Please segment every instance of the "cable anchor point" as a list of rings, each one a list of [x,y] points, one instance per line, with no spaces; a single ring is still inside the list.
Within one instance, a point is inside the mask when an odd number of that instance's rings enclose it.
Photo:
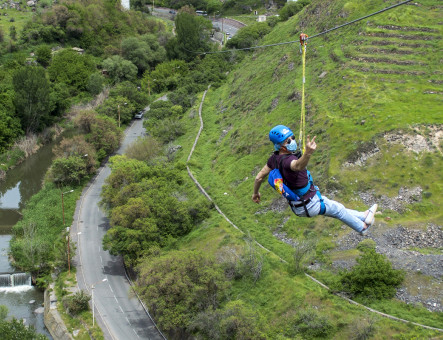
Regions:
[[[308,35],[303,33],[301,33],[300,36],[300,53],[302,53],[302,46],[307,46]]]

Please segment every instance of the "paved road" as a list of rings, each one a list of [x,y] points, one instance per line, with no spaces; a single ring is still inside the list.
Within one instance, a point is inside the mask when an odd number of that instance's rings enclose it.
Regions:
[[[77,266],[77,279],[79,288],[91,292],[91,286],[95,285],[94,298],[96,321],[102,329],[105,335],[105,339],[119,340],[138,339],[164,339],[150,318],[137,298],[130,294],[131,287],[125,273],[121,256],[113,256],[102,249],[102,238],[109,227],[109,223],[102,208],[99,207],[101,189],[105,180],[110,174],[110,168],[106,166],[99,170],[98,174],[89,187],[84,190],[71,230],[71,236],[77,243],[77,254],[74,260]],[[142,124],[142,120],[136,120],[125,130],[125,138],[117,153],[122,154],[128,145],[145,133]]]
[[[218,20],[212,20],[212,23],[213,27],[218,28],[222,31],[225,32],[231,36],[234,36],[237,32],[239,28],[234,26],[230,24],[226,21],[221,19],[216,19]]]

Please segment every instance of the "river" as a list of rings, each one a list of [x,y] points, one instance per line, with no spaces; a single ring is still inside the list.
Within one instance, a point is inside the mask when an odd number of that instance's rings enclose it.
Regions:
[[[38,152],[28,158],[22,163],[8,172],[4,181],[0,181],[0,273],[10,272],[14,271],[8,260],[8,256],[9,242],[12,236],[12,226],[18,222],[21,216],[20,212],[24,207],[31,197],[41,189],[43,178],[52,161],[53,157],[52,149],[55,144],[58,143],[61,137],[60,136],[57,140],[40,148]],[[7,305],[9,314],[21,319],[25,319],[26,325],[33,325],[39,333],[46,335],[50,339],[52,339],[43,322],[43,292],[32,286],[25,286],[14,287],[0,287],[0,305]]]

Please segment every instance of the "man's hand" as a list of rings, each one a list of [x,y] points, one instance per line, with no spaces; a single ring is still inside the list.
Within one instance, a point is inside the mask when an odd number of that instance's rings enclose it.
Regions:
[[[309,155],[312,155],[316,149],[316,145],[315,141],[316,137],[315,135],[311,142],[310,137],[308,134],[307,139],[306,148],[305,153]]]
[[[258,203],[256,204],[260,203],[260,197],[261,199],[260,193],[256,193],[258,194],[253,194],[252,196],[252,200],[256,203]]]

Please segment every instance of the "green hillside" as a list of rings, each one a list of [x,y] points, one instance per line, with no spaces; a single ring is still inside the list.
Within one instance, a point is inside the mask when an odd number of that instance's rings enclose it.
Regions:
[[[307,50],[306,71],[307,134],[317,136],[317,150],[308,166],[323,194],[344,203],[349,208],[364,210],[373,203],[379,203],[381,212],[369,237],[375,240],[400,226],[413,230],[426,230],[430,224],[437,225],[441,233],[443,200],[442,77],[442,20],[443,6],[436,0],[426,0],[406,5],[309,41]],[[321,265],[312,275],[330,285],[338,269],[332,265],[336,259],[353,260],[361,253],[353,247],[347,250],[338,249],[339,241],[353,239],[355,244],[365,239],[335,220],[327,218],[301,219],[294,216],[286,204],[265,184],[261,187],[262,203],[257,205],[251,201],[254,178],[273,150],[267,136],[269,129],[278,124],[285,124],[297,131],[300,112],[302,68],[298,43],[255,50],[246,54],[242,62],[234,67],[223,86],[208,91],[202,110],[204,128],[189,164],[192,173],[224,213],[243,231],[272,252],[266,256],[261,278],[256,283],[240,281],[234,284],[230,298],[243,300],[266,319],[264,330],[268,338],[358,338],[354,330],[364,327],[372,316],[375,320],[374,338],[425,338],[441,334],[375,316],[334,296],[307,278],[288,274],[288,269],[274,254],[290,262],[293,248],[273,234],[285,234],[286,239],[298,240],[313,239],[317,241],[315,261]],[[339,1],[314,1],[295,17],[277,25],[261,44],[297,40],[301,31],[311,36],[324,30],[373,12],[395,3],[378,0],[365,2]],[[240,245],[244,236],[226,222],[214,211],[213,215],[177,245],[182,249],[202,249],[217,256],[223,249]],[[402,304],[396,299],[379,303],[376,307],[399,317],[437,327],[443,328],[442,313],[432,313],[423,308]],[[293,331],[300,310],[315,310],[330,323],[332,329],[315,335]],[[411,292],[424,282],[435,287],[427,293],[441,296],[441,271],[439,278],[408,271],[405,289]],[[199,128],[196,113],[197,105],[189,116],[187,134],[179,138],[181,160],[186,161]],[[431,252],[441,256],[441,245],[436,248],[415,250],[422,253]]]

